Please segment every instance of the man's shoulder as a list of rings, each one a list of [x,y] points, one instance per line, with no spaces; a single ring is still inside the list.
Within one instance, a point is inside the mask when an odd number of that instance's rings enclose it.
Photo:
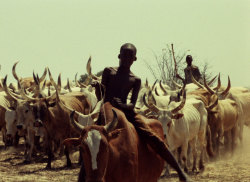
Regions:
[[[194,65],[190,65],[192,66],[186,66],[188,67],[184,68],[184,71],[190,70],[191,68],[194,69],[199,69],[198,66]]]
[[[117,69],[119,68],[115,67],[105,67],[103,72],[106,73],[111,73],[113,71],[117,72]]]
[[[194,65],[192,65],[193,70],[194,69],[198,69],[198,66]]]
[[[132,72],[130,72],[130,76],[134,77],[136,81],[137,80],[140,81],[141,79]]]

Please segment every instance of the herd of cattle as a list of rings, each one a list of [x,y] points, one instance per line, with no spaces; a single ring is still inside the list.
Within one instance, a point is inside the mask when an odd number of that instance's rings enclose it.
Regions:
[[[49,69],[45,68],[44,74],[40,77],[34,73],[32,77],[24,78],[19,77],[16,72],[16,66],[18,62],[13,65],[12,73],[18,84],[11,83],[7,85],[7,76],[0,81],[0,125],[4,142],[6,147],[11,145],[18,146],[20,136],[25,138],[25,147],[24,158],[25,162],[30,162],[34,153],[38,151],[45,151],[48,156],[47,168],[51,168],[52,157],[56,154],[66,154],[67,166],[71,166],[70,153],[74,146],[78,146],[80,154],[79,161],[83,161],[79,176],[79,181],[98,182],[102,181],[115,182],[145,181],[150,182],[156,182],[163,170],[164,162],[146,143],[141,140],[132,124],[128,122],[123,112],[113,107],[108,103],[104,104],[102,99],[96,95],[101,89],[100,78],[91,73],[90,58],[87,64],[88,79],[83,83],[78,82],[76,77],[72,82],[68,80],[67,85],[61,85],[61,78],[60,74],[56,84]],[[250,125],[250,90],[243,87],[231,87],[229,76],[227,86],[222,86],[219,74],[218,79],[214,78],[209,83],[204,77],[204,85],[193,79],[193,83],[180,85],[173,81],[175,88],[171,88],[166,84],[156,81],[151,87],[147,82],[141,87],[135,109],[138,116],[146,122],[166,143],[172,152],[178,151],[177,156],[179,162],[186,172],[188,170],[188,161],[192,157],[192,171],[198,171],[196,166],[199,159],[199,170],[204,170],[204,157],[208,156],[212,158],[220,156],[221,150],[233,153],[236,146],[242,144],[244,125]],[[105,117],[100,117],[107,125],[103,126],[95,125],[101,111]],[[89,84],[90,79],[95,80],[95,84]],[[167,166],[165,174],[170,173]],[[49,80],[45,79],[48,71]],[[216,79],[216,86],[212,86]]]

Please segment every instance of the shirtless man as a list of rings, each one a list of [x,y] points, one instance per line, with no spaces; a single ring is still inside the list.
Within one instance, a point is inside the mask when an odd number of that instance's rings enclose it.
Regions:
[[[191,74],[192,74],[196,81],[201,82],[199,83],[203,83],[202,80],[202,78],[198,67],[192,64],[192,62],[193,60],[191,55],[187,55],[186,58],[187,67],[184,69],[185,77],[185,82],[186,84],[193,83],[192,81]]]
[[[108,67],[104,69],[102,77],[102,84],[106,87],[104,102],[109,102],[115,107],[123,111],[127,117],[128,121],[132,123],[137,131],[140,137],[143,137],[148,144],[168,163],[176,170],[178,174],[181,181],[188,181],[188,177],[186,175],[180,167],[175,159],[162,139],[153,133],[149,127],[142,121],[135,118],[136,114],[133,109],[134,109],[140,88],[141,84],[141,79],[135,76],[130,70],[130,68],[134,61],[136,61],[136,48],[133,44],[127,43],[122,45],[120,49],[120,53],[118,57],[120,61],[119,63],[119,67]],[[131,89],[132,91],[131,102],[127,104],[127,97]]]

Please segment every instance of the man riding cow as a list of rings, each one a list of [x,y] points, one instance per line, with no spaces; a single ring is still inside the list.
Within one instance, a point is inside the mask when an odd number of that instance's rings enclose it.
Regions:
[[[102,79],[101,83],[105,86],[105,94],[104,103],[110,102],[115,108],[122,110],[125,114],[129,122],[133,124],[139,136],[151,146],[156,153],[160,155],[163,159],[173,167],[177,172],[181,181],[188,181],[188,178],[178,164],[176,160],[162,139],[152,131],[148,125],[141,119],[138,119],[137,115],[134,111],[134,109],[138,95],[141,85],[141,79],[134,75],[130,70],[130,68],[134,61],[136,61],[136,48],[132,43],[127,43],[122,45],[120,49],[120,54],[118,55],[119,61],[119,67],[106,67],[103,72]],[[127,99],[128,95],[132,89],[132,95],[129,103],[127,103]],[[99,124],[102,118],[99,117]]]

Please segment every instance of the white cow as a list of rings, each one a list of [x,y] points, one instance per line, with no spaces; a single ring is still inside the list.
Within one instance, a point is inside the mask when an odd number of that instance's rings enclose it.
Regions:
[[[187,156],[188,143],[192,149],[193,155],[193,169],[191,170],[196,170],[197,147],[196,145],[198,139],[201,153],[200,156],[200,165],[199,167],[201,171],[204,167],[203,162],[203,154],[204,148],[206,144],[207,118],[207,112],[205,106],[203,102],[194,98],[187,99],[185,94],[181,102],[171,102],[168,106],[168,108],[164,109],[160,108],[153,103],[149,100],[148,107],[152,110],[158,113],[159,117],[158,118],[162,123],[166,137],[167,144],[168,144],[171,151],[175,150],[179,147],[181,147],[181,152],[180,156],[184,163],[184,168],[187,172],[187,162],[186,164]],[[212,151],[208,151],[209,154],[212,155]],[[211,149],[211,146],[209,146],[208,149]],[[211,143],[207,143],[210,145]]]

